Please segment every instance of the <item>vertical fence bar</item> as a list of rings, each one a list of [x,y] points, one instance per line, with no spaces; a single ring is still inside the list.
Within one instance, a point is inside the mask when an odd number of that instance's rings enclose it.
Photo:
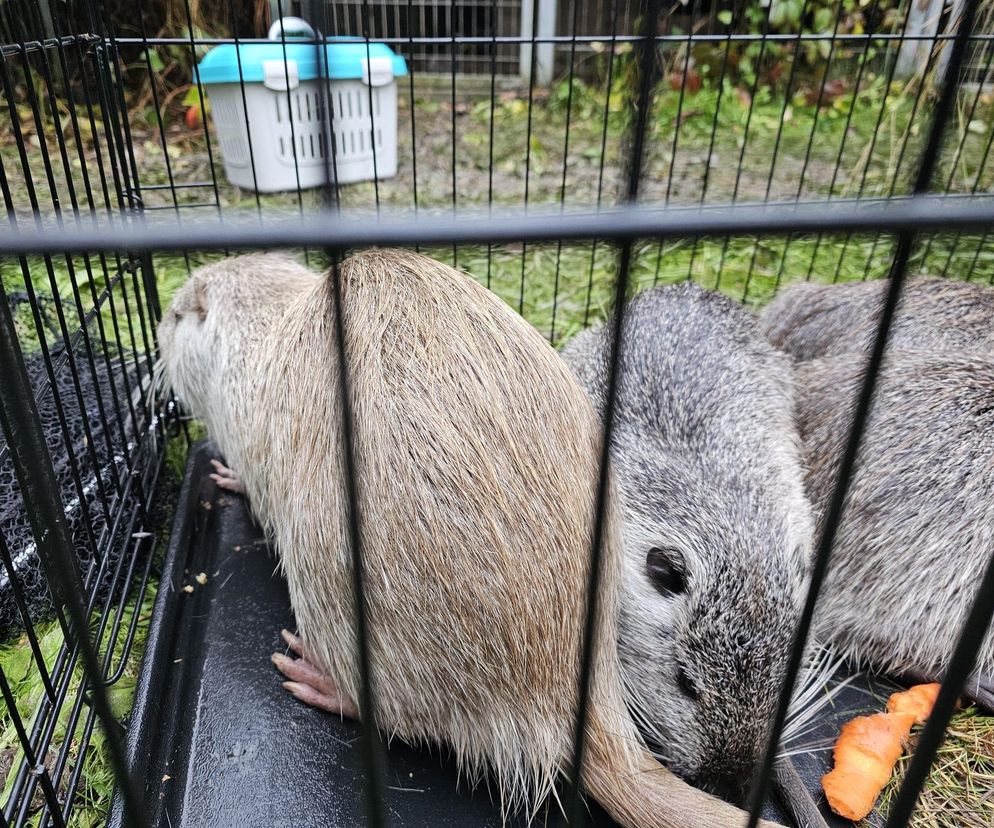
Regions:
[[[939,694],[920,737],[896,798],[891,806],[885,828],[903,828],[908,822],[951,719],[958,699],[965,685],[994,614],[994,556],[992,556],[952,657]],[[953,71],[956,67],[951,57],[949,67],[949,76],[954,78]]]
[[[570,28],[571,37],[569,55],[568,87],[566,107],[559,205],[561,214],[565,209],[565,205],[569,164],[569,137],[572,115],[575,79],[575,71],[578,17],[579,2],[575,2],[571,19]],[[549,341],[555,348],[556,340],[556,321],[559,298],[563,243],[561,239],[557,242],[553,290],[553,301],[549,333]]]
[[[825,577],[835,535],[843,514],[845,502],[863,434],[866,427],[891,325],[899,299],[916,233],[910,230],[901,230],[884,305],[881,312],[878,329],[855,410],[832,496],[825,515],[804,607],[793,641],[788,667],[763,760],[757,768],[750,794],[748,828],[756,828],[764,802],[796,678],[800,670],[808,632],[812,624],[817,597]],[[952,112],[957,92],[959,76],[979,0],[966,0],[960,25],[956,35],[944,85],[930,124],[927,141],[914,186],[914,195],[926,193],[937,163],[947,122]],[[931,763],[958,694],[970,668],[983,635],[974,642],[968,641],[969,627],[957,648],[955,666],[962,671],[958,676],[951,667],[932,713],[936,726],[930,728],[929,741],[916,752],[915,765],[917,787],[907,789],[900,805],[910,814],[928,767]],[[887,828],[901,828],[907,821],[898,821],[897,814]],[[971,622],[977,613],[994,611],[975,607],[971,614]],[[972,656],[968,651],[970,643],[974,643]]]
[[[450,43],[451,113],[451,197],[453,213],[455,214],[457,207],[458,190],[457,185],[457,149],[458,145],[457,116],[457,53],[455,24],[452,5],[450,3],[447,7],[447,23],[451,40]],[[458,267],[458,246],[453,243],[453,267]]]
[[[607,69],[605,81],[605,99],[603,108],[599,150],[598,174],[595,209],[599,211],[603,202],[605,166],[610,116],[611,93],[613,84],[618,32],[618,15],[620,4],[615,3],[613,12],[609,50],[607,56]],[[584,305],[583,326],[586,327],[589,321],[591,308],[594,277],[597,255],[597,239],[592,239],[591,246],[587,286]]]
[[[365,575],[362,551],[362,528],[358,497],[355,443],[355,423],[352,406],[340,267],[342,249],[329,248],[330,270],[327,276],[332,293],[335,335],[334,354],[339,366],[338,392],[341,398],[341,425],[344,454],[348,533],[353,573],[352,579],[357,661],[360,683],[358,704],[361,715],[360,726],[360,739],[367,824],[371,828],[382,828],[386,823],[384,748],[378,733],[375,716],[375,692],[371,661],[368,610],[365,594]],[[326,176],[323,191],[325,206],[339,205],[335,156],[329,151],[325,156]],[[330,81],[325,45],[318,40],[315,44],[320,83],[327,85]],[[368,6],[364,2],[362,23],[369,52]],[[328,119],[334,114],[328,111]]]
[[[539,11],[538,0],[531,6],[531,44],[528,52],[530,59],[528,79],[528,99],[525,144],[525,162],[524,177],[523,210],[527,213],[529,202],[532,153],[532,141],[534,106],[535,74],[535,62],[537,58],[534,43]],[[521,250],[521,270],[517,311],[524,317],[525,296],[527,273],[527,259],[528,247],[527,243],[522,243]]]
[[[618,275],[615,287],[615,303],[598,481],[586,600],[578,690],[578,699],[572,759],[572,780],[564,802],[565,811],[572,826],[581,826],[585,807],[581,791],[591,676],[598,624],[599,586],[603,554],[602,548],[609,490],[609,462],[617,391],[624,318],[634,241],[627,238],[620,246]],[[640,72],[636,115],[632,131],[625,198],[628,205],[637,203],[646,138],[658,68],[655,52],[655,37],[661,9],[661,0],[649,0],[645,13],[643,37],[639,42],[638,64]]]

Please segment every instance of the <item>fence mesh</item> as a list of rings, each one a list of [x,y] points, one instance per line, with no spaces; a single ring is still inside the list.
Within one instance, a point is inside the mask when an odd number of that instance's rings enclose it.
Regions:
[[[377,181],[337,184],[337,149],[323,155],[324,186],[304,188],[296,149],[289,158],[297,186],[266,195],[230,185],[225,172],[226,149],[213,121],[211,91],[197,81],[194,66],[212,47],[261,43],[271,21],[245,3],[214,17],[194,3],[94,2],[65,6],[38,0],[0,4],[0,74],[5,100],[0,122],[0,186],[11,229],[0,241],[0,354],[6,372],[0,442],[0,633],[21,638],[24,666],[16,676],[0,666],[0,688],[5,700],[1,825],[70,824],[82,798],[91,745],[109,752],[119,783],[125,772],[113,693],[133,667],[154,584],[162,522],[156,503],[167,498],[167,424],[154,414],[151,382],[161,304],[196,264],[238,249],[297,244],[315,264],[334,262],[358,242],[408,244],[472,272],[557,345],[587,325],[623,310],[625,298],[648,285],[691,279],[759,305],[790,281],[891,278],[891,289],[815,568],[816,575],[769,750],[753,787],[749,825],[756,825],[817,591],[827,561],[901,283],[910,272],[994,283],[991,225],[994,24],[989,5],[969,0],[923,9],[918,2],[782,0],[764,3],[548,3],[499,0],[446,4],[407,1],[302,4],[311,23],[323,34],[387,44],[408,58],[408,75],[398,77],[397,176]],[[888,828],[905,825],[994,607],[989,570],[906,782],[890,812]],[[385,824],[373,726],[363,722],[370,825]],[[332,112],[335,99],[287,89],[286,111]],[[276,148],[250,145],[253,164],[273,155]],[[378,127],[370,87],[369,136]],[[582,758],[584,728],[577,726],[576,757]],[[595,565],[588,600],[597,600]],[[238,83],[243,109],[250,84]]]

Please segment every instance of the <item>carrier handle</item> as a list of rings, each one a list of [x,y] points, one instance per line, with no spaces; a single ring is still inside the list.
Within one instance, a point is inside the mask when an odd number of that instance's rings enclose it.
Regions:
[[[279,40],[293,37],[316,40],[320,34],[304,19],[292,16],[287,16],[274,21],[267,34],[267,38],[271,40]]]

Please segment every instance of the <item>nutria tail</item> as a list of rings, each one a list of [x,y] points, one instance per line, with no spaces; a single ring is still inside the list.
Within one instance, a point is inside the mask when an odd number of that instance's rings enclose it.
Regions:
[[[586,790],[618,824],[633,828],[742,828],[746,822],[746,813],[738,808],[687,784],[659,764],[642,745],[632,750],[632,740],[626,735],[631,728],[630,721],[620,715],[612,717],[618,721],[610,721],[603,715],[603,709],[590,711],[587,728],[587,750],[583,768],[583,782]],[[775,823],[760,820],[758,828],[783,828]]]

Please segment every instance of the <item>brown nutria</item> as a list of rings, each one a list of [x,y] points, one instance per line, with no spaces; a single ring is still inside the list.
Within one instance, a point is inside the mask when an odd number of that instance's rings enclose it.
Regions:
[[[689,283],[646,290],[630,301],[625,313],[611,454],[621,500],[625,563],[618,646],[636,717],[658,758],[682,777],[734,800],[741,800],[766,744],[803,599],[814,523],[807,497],[794,418],[791,361],[760,335],[754,315],[737,301]],[[601,411],[604,406],[612,323],[577,335],[561,353]]]
[[[523,319],[469,277],[430,259],[408,252],[376,250],[352,257],[339,266],[351,395],[371,659],[376,693],[375,711],[347,711],[373,717],[380,729],[409,741],[445,741],[470,774],[493,770],[505,805],[541,801],[569,767],[595,498],[600,427],[591,403],[558,355]],[[324,277],[301,290],[295,277],[272,309],[274,275],[238,266],[238,260],[197,274],[173,301],[181,316],[166,316],[162,358],[171,386],[203,421],[240,479],[255,513],[279,550],[313,680],[311,689],[332,708],[348,709],[358,693],[336,342],[333,281]],[[616,506],[609,497],[583,785],[620,824],[704,828],[742,824],[743,812],[677,779],[651,759],[626,710],[615,640],[622,559]]]
[[[881,670],[932,681],[941,679],[975,596],[979,578],[994,551],[994,361],[975,354],[957,354],[901,349],[887,351],[816,613],[816,634],[840,653]],[[865,354],[856,352],[797,365],[798,416],[808,469],[807,487],[817,513],[823,515],[832,494],[865,369]],[[988,634],[966,693],[988,708],[993,700],[994,637]]]
[[[886,280],[830,285],[803,283],[790,287],[778,294],[762,312],[760,322],[767,339],[800,361],[857,351],[869,352],[873,343],[888,284]],[[921,278],[908,281],[903,287],[899,304],[889,334],[888,347],[944,350],[956,352],[977,351],[994,354],[994,290],[987,286],[939,278]]]

